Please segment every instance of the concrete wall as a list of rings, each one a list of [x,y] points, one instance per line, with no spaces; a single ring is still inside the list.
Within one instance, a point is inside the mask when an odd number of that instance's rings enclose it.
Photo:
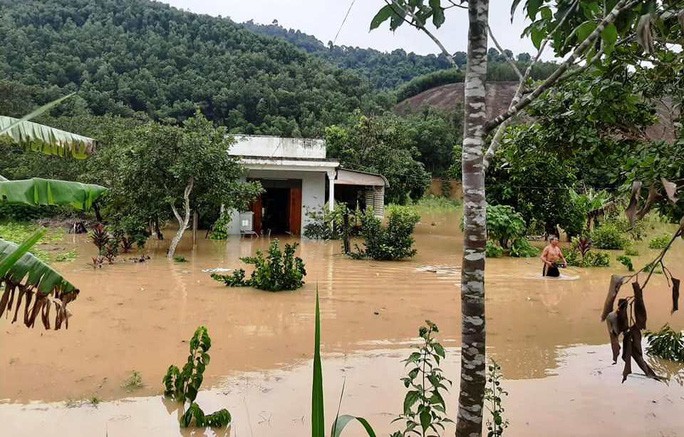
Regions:
[[[303,233],[304,227],[310,221],[306,214],[309,210],[319,210],[323,208],[325,203],[326,187],[326,172],[320,172],[277,171],[262,170],[251,170],[248,174],[248,178],[253,179],[297,179],[302,180],[302,224],[301,233]],[[232,235],[239,235],[239,212],[233,210],[229,233]]]
[[[240,156],[249,156],[281,158],[320,159],[326,158],[326,144],[324,140],[318,139],[290,138],[285,138],[269,136],[261,136],[235,135],[236,142],[229,150],[229,155]]]
[[[456,199],[461,200],[463,197],[462,189],[462,185],[460,180],[448,180],[446,183],[450,185],[451,189],[450,188],[451,194],[449,197],[451,199]],[[438,178],[432,178],[430,186],[426,193],[439,197],[443,197],[442,184],[443,184],[442,179]]]

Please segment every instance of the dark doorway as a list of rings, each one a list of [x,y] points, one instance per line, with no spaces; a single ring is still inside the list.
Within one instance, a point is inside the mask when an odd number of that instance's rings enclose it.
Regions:
[[[299,235],[301,231],[302,197],[301,180],[260,180],[265,191],[261,195],[251,206],[254,213],[254,230],[259,233]]]
[[[290,231],[289,220],[289,197],[290,188],[267,188],[265,193],[262,194],[263,211],[262,224],[262,228],[268,230],[275,234],[283,234]]]

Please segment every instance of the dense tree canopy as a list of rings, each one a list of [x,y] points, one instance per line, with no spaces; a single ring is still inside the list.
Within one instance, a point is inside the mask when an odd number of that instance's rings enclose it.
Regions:
[[[78,89],[80,98],[75,104],[96,115],[131,115],[138,110],[155,119],[181,121],[193,115],[198,106],[209,119],[227,127],[233,132],[303,136],[321,135],[326,125],[342,122],[354,110],[374,111],[381,98],[370,92],[369,83],[353,72],[335,68],[287,43],[256,35],[229,20],[184,12],[160,3],[143,0],[107,0],[95,2],[84,0],[34,0],[24,1],[0,0],[0,38],[4,42],[0,55],[0,72],[3,78],[43,89],[41,99],[48,100]]]

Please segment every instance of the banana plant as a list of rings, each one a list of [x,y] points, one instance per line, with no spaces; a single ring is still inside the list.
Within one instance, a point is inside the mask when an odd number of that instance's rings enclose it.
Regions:
[[[28,252],[46,232],[42,228],[20,245],[0,239],[0,286],[4,286],[0,300],[0,317],[8,315],[14,310],[12,322],[16,322],[23,305],[23,321],[26,326],[33,327],[39,315],[45,329],[68,327],[67,304],[77,298],[79,290],[50,267]],[[74,94],[70,94],[45,105],[19,119],[0,115],[0,136],[8,136],[18,143],[45,154],[63,156],[70,155],[75,158],[85,158],[94,151],[95,143],[93,139],[28,121],[55,107]],[[107,190],[103,187],[72,182],[40,179],[12,181],[0,176],[0,201],[38,205],[67,205],[80,210],[89,209],[97,198]],[[51,323],[51,313],[54,306],[54,324]]]

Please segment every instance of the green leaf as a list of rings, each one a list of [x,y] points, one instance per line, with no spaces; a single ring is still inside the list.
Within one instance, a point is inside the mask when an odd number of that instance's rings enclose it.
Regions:
[[[0,181],[0,203],[4,202],[36,206],[41,205],[51,205],[68,206],[76,210],[89,210],[95,201],[106,192],[107,188],[98,185],[67,181],[34,178],[26,180]]]
[[[4,116],[0,116],[0,135],[6,135],[12,138],[16,142],[20,144],[29,146],[32,150],[41,152],[50,155],[62,156],[71,155],[76,158],[85,158],[95,150],[95,140],[90,138],[36,123],[27,120],[36,116],[36,112],[41,111],[44,107],[20,119]],[[64,98],[57,101],[55,102],[61,102]]]
[[[536,26],[535,26],[531,28],[530,32],[530,36],[532,41],[535,48],[539,49],[541,45],[541,43],[545,37],[545,31],[542,29]]]
[[[12,312],[12,305],[25,305],[24,318],[24,324],[29,327],[33,327],[39,315],[46,329],[51,329],[51,322],[48,316],[42,317],[41,308],[55,306],[54,317],[54,329],[60,329],[63,322],[68,326],[66,305],[77,298],[79,291],[58,273],[26,251],[40,236],[40,230],[20,246],[10,242],[0,239],[0,272],[5,272],[2,278],[9,279],[14,283],[26,287],[28,296],[19,303],[19,299],[9,299],[18,291],[13,287],[6,287],[0,299],[0,316]],[[21,312],[18,307],[15,307],[15,315]],[[22,256],[17,259],[17,255],[23,252]]]
[[[373,30],[379,27],[383,23],[389,19],[394,13],[394,11],[391,5],[387,5],[382,8],[377,13],[372,20],[370,26],[370,30]]]
[[[363,418],[349,415],[343,415],[338,417],[333,426],[331,433],[331,437],[340,437],[344,428],[352,421],[355,420],[359,422],[364,428],[366,432],[369,437],[377,437],[373,429],[367,420]],[[321,437],[325,437],[322,434]]]
[[[586,21],[576,28],[575,32],[577,36],[578,42],[582,42],[596,29],[597,25],[594,21]]]
[[[431,420],[431,416],[429,408],[425,408],[420,414],[420,423],[421,427],[425,432],[430,426]]]
[[[315,316],[315,328],[314,347],[313,370],[312,397],[312,411],[311,415],[312,431],[312,437],[325,437],[324,404],[323,384],[322,371],[322,366],[320,352],[320,332],[321,328],[318,287],[316,293]]]
[[[528,16],[531,20],[534,20],[537,13],[543,2],[543,0],[528,0],[527,6]]]
[[[0,278],[4,277],[15,264],[38,242],[47,231],[45,228],[38,229],[24,241],[20,245],[0,259]],[[2,246],[0,242],[0,251]]]
[[[430,5],[432,12],[433,23],[436,28],[439,28],[445,21],[445,17],[444,10],[441,6],[441,0],[430,0]]]
[[[420,399],[420,393],[419,391],[411,390],[413,391],[408,391],[405,397],[404,404],[404,414],[407,415],[410,413],[411,409],[416,402]]]
[[[612,49],[617,41],[618,37],[618,32],[616,27],[613,23],[609,23],[603,30],[601,35],[603,40],[605,44],[604,46],[607,53],[612,52]]]

